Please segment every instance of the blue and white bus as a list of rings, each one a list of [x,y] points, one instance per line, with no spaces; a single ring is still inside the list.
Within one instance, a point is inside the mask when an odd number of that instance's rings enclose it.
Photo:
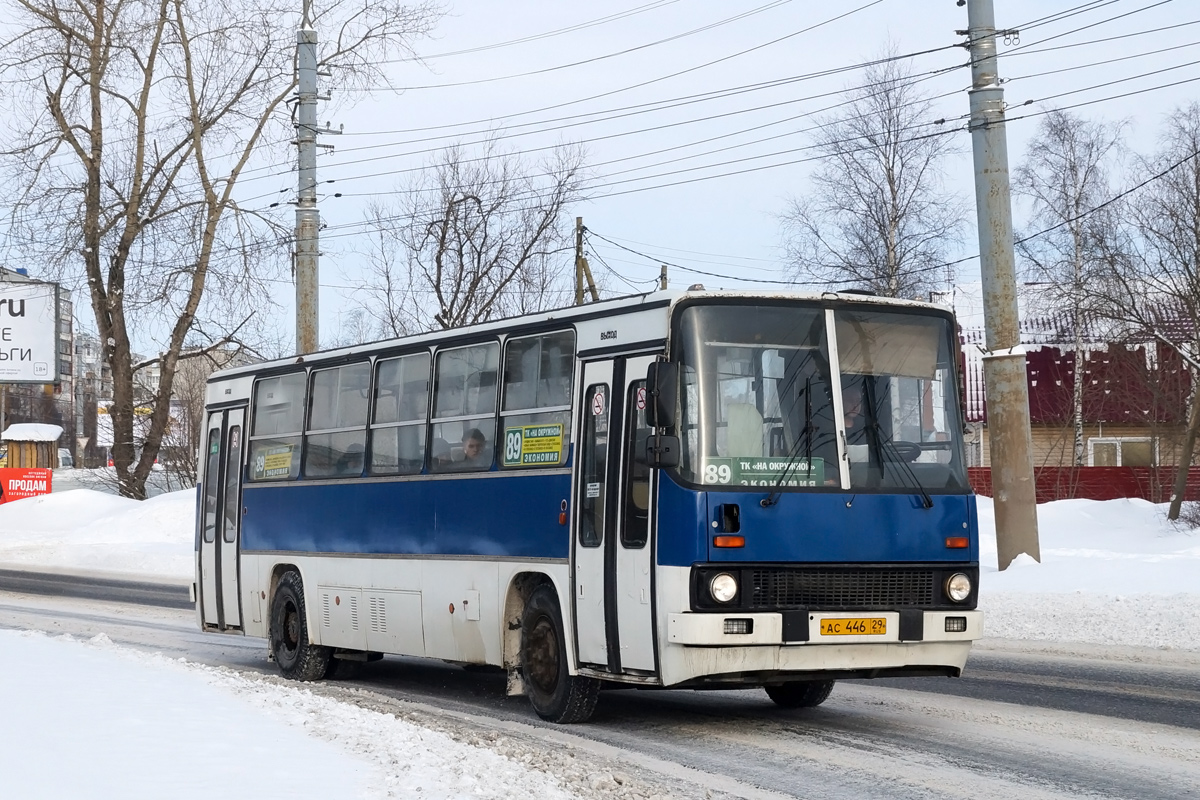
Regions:
[[[601,684],[646,687],[760,686],[782,707],[814,706],[826,699],[836,679],[918,675],[958,676],[980,631],[977,511],[965,468],[957,338],[952,314],[936,306],[850,294],[667,291],[225,370],[209,378],[197,534],[197,615],[202,630],[263,637],[285,677],[319,680],[352,663],[398,654],[504,667],[510,694],[526,694],[539,716],[558,722],[580,722],[592,715]]]

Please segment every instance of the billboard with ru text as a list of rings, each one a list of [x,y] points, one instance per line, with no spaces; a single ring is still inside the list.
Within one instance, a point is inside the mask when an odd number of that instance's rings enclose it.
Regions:
[[[28,468],[0,468],[0,504],[16,500],[50,493],[52,481],[52,470],[48,469]]]
[[[58,293],[56,284],[5,282],[0,280],[0,383],[33,383],[50,384],[57,381],[57,321]]]

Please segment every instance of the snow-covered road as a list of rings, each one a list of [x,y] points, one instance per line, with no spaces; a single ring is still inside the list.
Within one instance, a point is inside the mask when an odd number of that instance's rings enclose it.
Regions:
[[[533,778],[549,781],[540,794],[588,798],[661,797],[832,798],[1063,798],[1084,797],[1179,798],[1200,785],[1200,655],[1188,652],[992,643],[981,647],[964,679],[841,683],[825,706],[808,712],[780,712],[760,691],[674,692],[606,691],[594,722],[584,726],[547,726],[533,717],[523,699],[503,697],[503,676],[417,659],[388,659],[372,666],[360,681],[297,686],[280,680],[265,659],[261,641],[200,634],[187,612],[75,600],[0,594],[0,628],[38,629],[74,636],[74,647],[122,656],[129,663],[185,675],[250,703],[292,710],[307,733],[366,763],[366,775],[413,771],[424,778],[429,797],[527,797]],[[504,757],[532,774],[519,780],[497,777],[495,785],[471,786],[451,769],[458,786],[439,796],[438,771],[396,761],[378,730],[382,714],[431,733],[422,742],[454,750],[457,759],[475,759],[473,746]],[[408,796],[411,785],[393,775],[390,785],[379,778],[356,796]],[[337,758],[321,762],[350,782],[356,773]],[[314,698],[348,705],[366,714],[315,704]],[[941,691],[953,687],[975,696],[957,697]],[[331,724],[314,724],[308,713],[332,719]],[[106,633],[97,643],[85,643],[99,630]]]
[[[201,633],[187,610],[0,592],[0,707],[11,710],[0,734],[2,796],[49,797],[263,797],[259,782],[276,773],[177,780],[205,764],[264,757],[292,767],[301,759],[306,782],[293,794],[348,797],[548,798],[943,798],[1189,797],[1200,781],[1200,535],[1163,522],[1161,510],[1140,501],[1074,502],[1040,506],[1044,564],[1022,558],[1006,573],[996,573],[989,501],[980,497],[984,609],[989,637],[978,645],[964,678],[840,683],[826,705],[811,711],[780,711],[760,691],[672,692],[607,691],[592,724],[565,728],[541,724],[523,699],[504,697],[502,675],[414,659],[385,659],[358,682],[295,686],[279,679],[260,641]],[[178,493],[139,503],[77,490],[0,507],[0,569],[60,569],[184,584],[190,580],[194,494]],[[139,702],[138,686],[161,693],[164,702]]]

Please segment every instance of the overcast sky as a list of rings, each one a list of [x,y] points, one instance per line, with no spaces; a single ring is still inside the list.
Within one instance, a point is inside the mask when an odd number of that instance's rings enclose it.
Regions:
[[[368,201],[394,191],[441,148],[454,141],[475,142],[488,130],[502,132],[504,145],[535,159],[557,142],[583,142],[593,174],[592,198],[569,211],[595,232],[654,258],[642,258],[593,237],[590,244],[620,278],[592,259],[613,290],[647,286],[659,273],[658,259],[726,277],[702,276],[671,267],[672,285],[747,286],[746,278],[782,278],[779,220],[789,195],[804,193],[812,155],[810,129],[823,110],[841,101],[840,91],[863,80],[860,69],[848,69],[892,46],[902,53],[918,53],[911,66],[946,126],[954,129],[963,154],[947,162],[948,186],[973,203],[969,136],[965,130],[970,78],[958,30],[967,27],[967,11],[952,0],[741,0],[616,0],[587,4],[552,3],[545,0],[448,0],[449,13],[431,39],[417,43],[424,61],[390,64],[398,92],[340,93],[336,74],[322,82],[337,102],[322,108],[319,118],[345,127],[344,135],[326,138],[337,150],[318,161],[322,192],[322,342],[332,340],[360,274],[363,208]],[[995,0],[997,26],[1021,29],[1020,39],[999,46],[1011,122],[1008,127],[1011,164],[1016,168],[1041,111],[1083,104],[1075,114],[1128,122],[1132,147],[1150,150],[1166,113],[1195,97],[1200,73],[1200,5],[1193,0]],[[295,172],[283,165],[257,173],[241,190],[261,204],[294,197]],[[280,328],[292,329],[291,287],[280,285]],[[704,100],[703,94],[775,81],[780,85]],[[973,216],[960,256],[977,253]],[[977,265],[969,261],[959,280],[977,280]],[[655,111],[656,105],[688,98],[694,101]],[[833,75],[790,80],[830,70]]]

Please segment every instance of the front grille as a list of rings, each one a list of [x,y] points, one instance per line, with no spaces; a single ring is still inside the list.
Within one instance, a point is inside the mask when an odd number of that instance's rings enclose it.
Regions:
[[[847,568],[805,568],[796,569],[774,568],[748,570],[750,579],[747,593],[750,609],[772,609],[792,607],[838,610],[873,609],[893,607],[927,607],[935,605],[935,575],[933,570],[896,568],[863,569]]]

